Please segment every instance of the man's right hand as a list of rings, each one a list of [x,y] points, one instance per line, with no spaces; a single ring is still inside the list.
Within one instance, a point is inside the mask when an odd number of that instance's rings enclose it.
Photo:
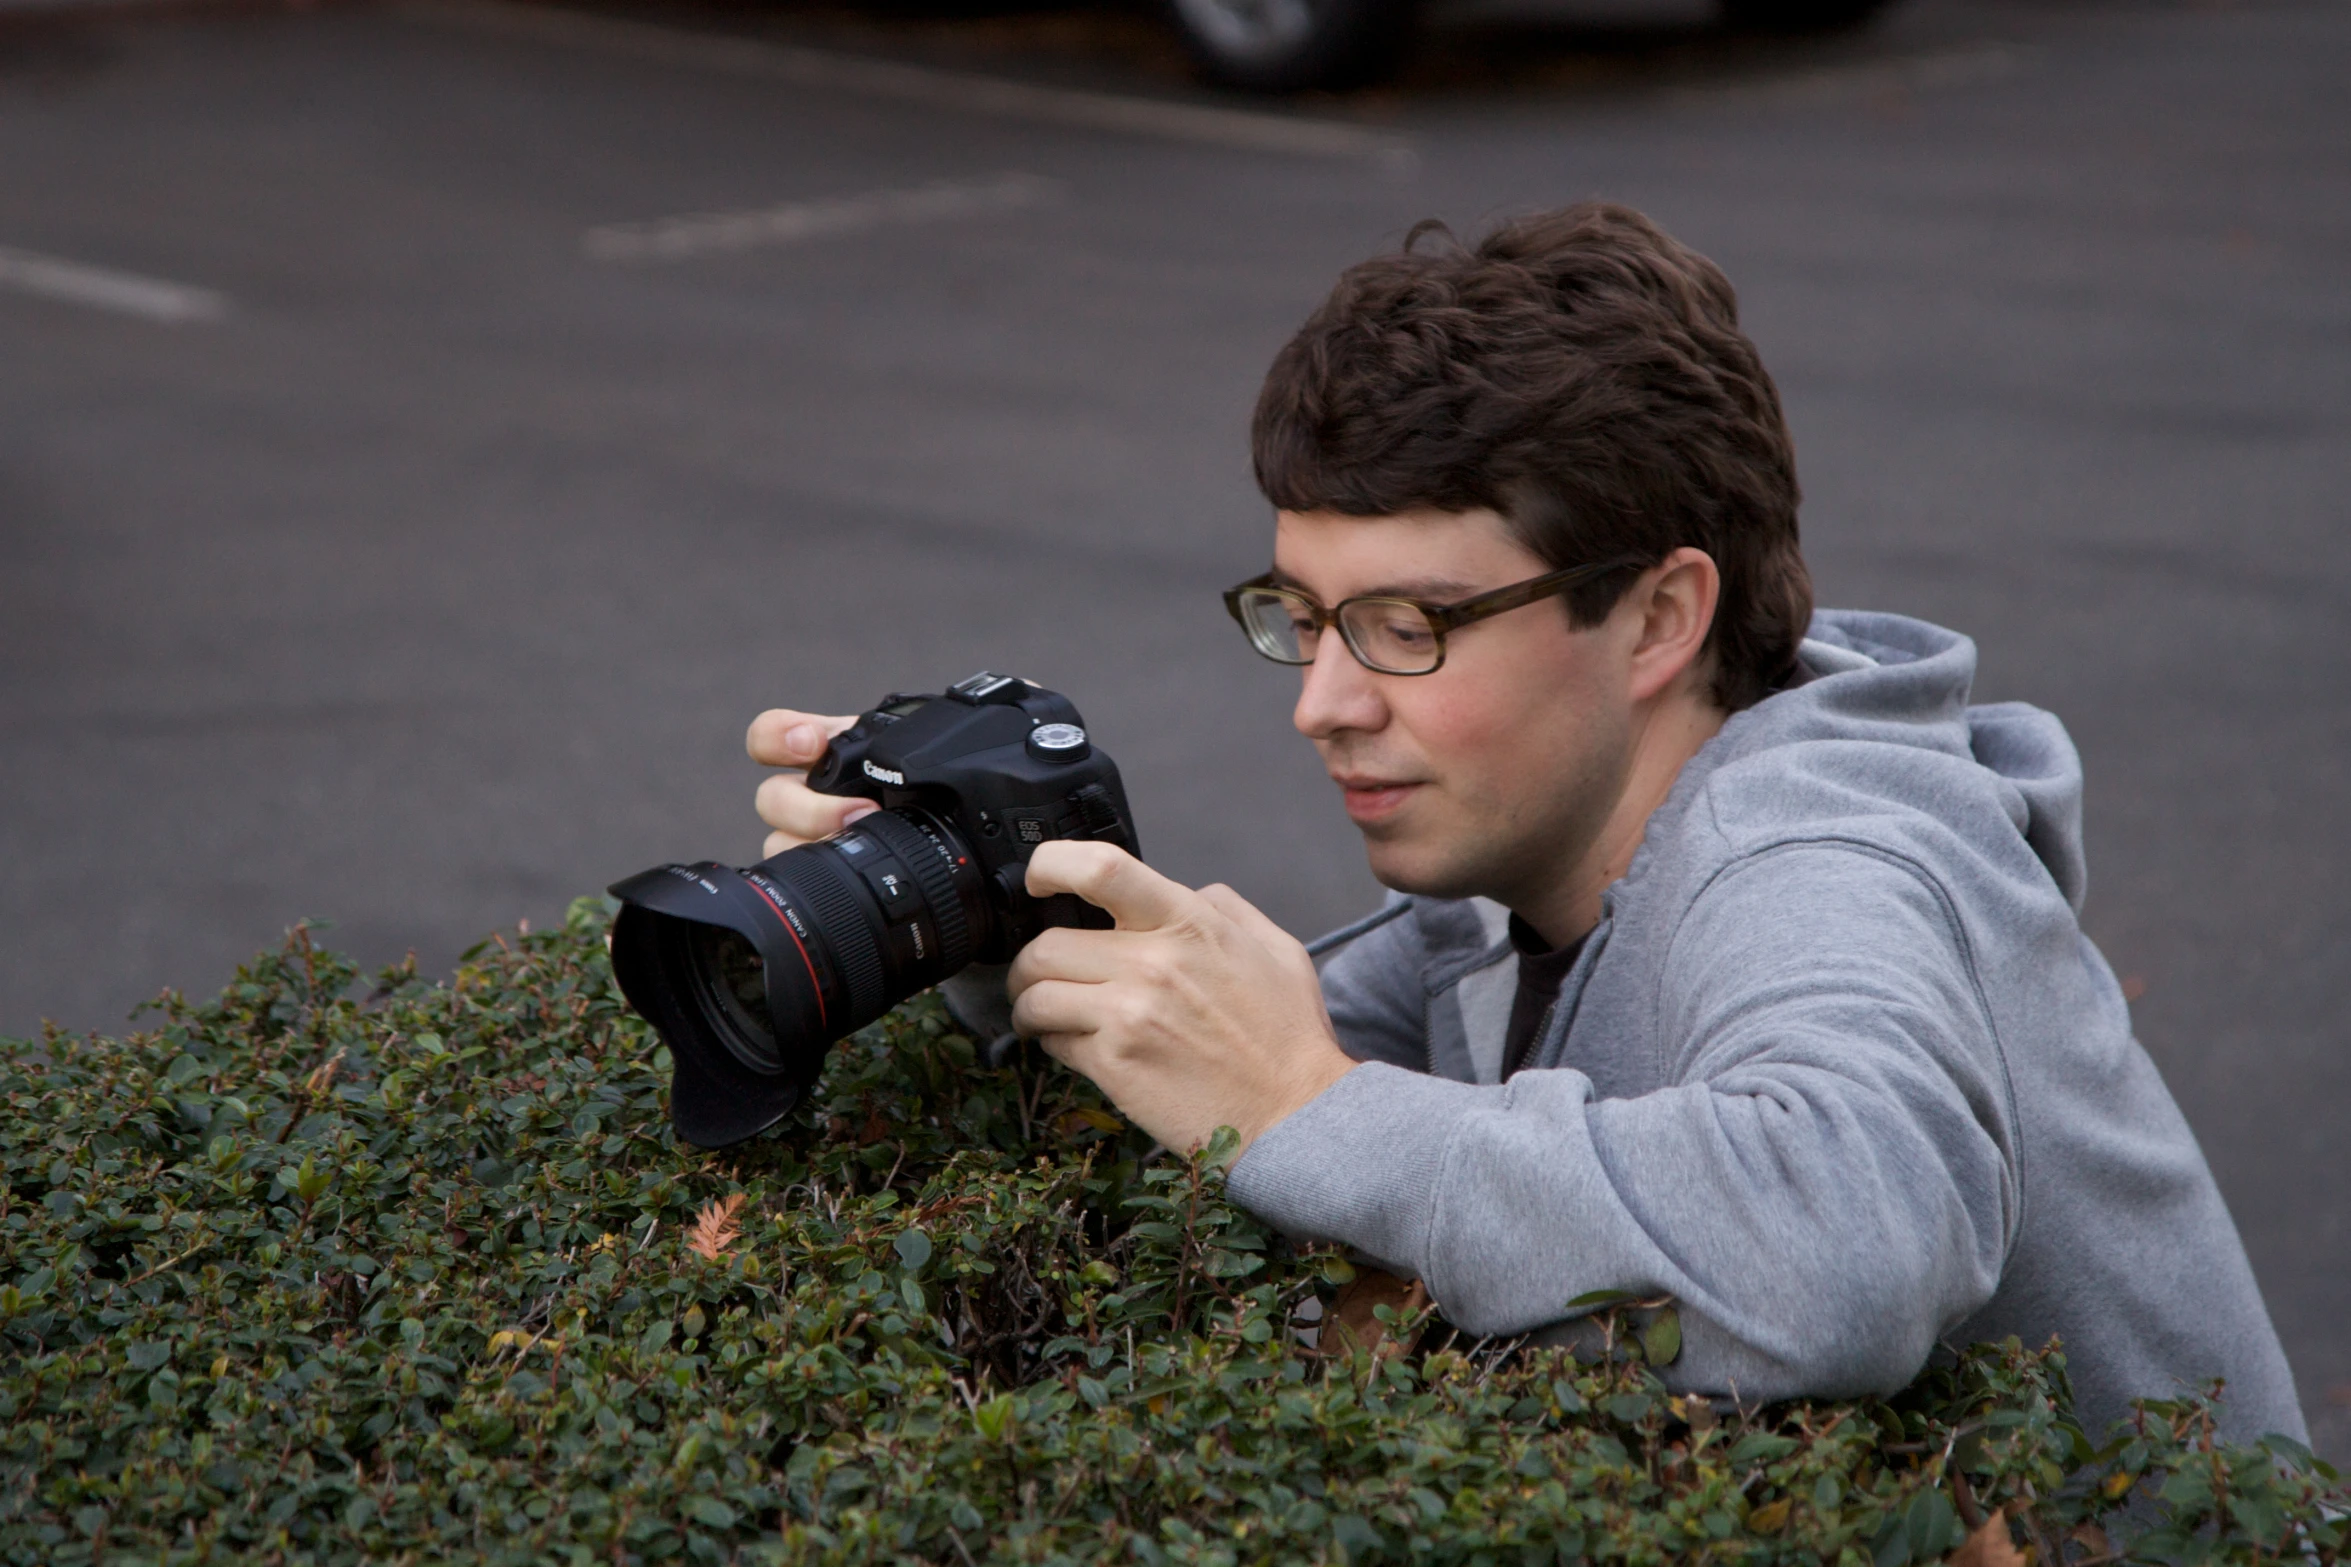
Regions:
[[[823,754],[831,739],[856,723],[855,717],[818,715],[776,708],[760,714],[750,725],[745,742],[751,759],[763,765],[787,769],[764,779],[756,794],[757,815],[771,828],[762,855],[768,858],[802,844],[829,838],[852,821],[878,808],[870,799],[822,794],[807,786],[806,771]]]

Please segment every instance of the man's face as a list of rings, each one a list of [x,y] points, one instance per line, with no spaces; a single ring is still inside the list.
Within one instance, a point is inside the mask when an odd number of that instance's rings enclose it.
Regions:
[[[1589,850],[1624,790],[1630,764],[1632,723],[1624,616],[1582,631],[1572,629],[1563,603],[1547,599],[1448,633],[1443,668],[1420,677],[1374,673],[1355,662],[1334,630],[1320,637],[1315,663],[1306,667],[1294,725],[1315,743],[1365,841],[1372,871],[1387,887],[1436,897],[1486,896],[1518,908],[1544,898]],[[1277,579],[1329,607],[1354,596],[1385,594],[1446,603],[1543,574],[1551,567],[1517,540],[1497,513],[1482,511],[1365,518],[1326,513],[1279,513],[1275,554]]]

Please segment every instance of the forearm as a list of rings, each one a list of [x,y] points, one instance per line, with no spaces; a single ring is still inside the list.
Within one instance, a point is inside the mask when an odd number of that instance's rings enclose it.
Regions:
[[[1581,1073],[1528,1072],[1499,1087],[1475,1087],[1367,1064],[1263,1138],[1231,1175],[1234,1198],[1288,1232],[1344,1242],[1424,1280],[1450,1321],[1474,1333],[1518,1333],[1562,1319],[1567,1301],[1597,1289],[1673,1294],[1681,1303],[1685,1348],[1676,1383],[1761,1396],[1891,1389],[1913,1375],[1943,1325],[1978,1304],[1996,1284],[2000,1251],[1996,1174],[1968,1159],[1993,1188],[1968,1194],[1932,1172],[1941,1160],[1902,1120],[1845,1102],[1841,1088],[1815,1088],[1833,1106],[1806,1110],[1803,1093],[1725,1093],[1697,1085],[1632,1100],[1595,1102]]]

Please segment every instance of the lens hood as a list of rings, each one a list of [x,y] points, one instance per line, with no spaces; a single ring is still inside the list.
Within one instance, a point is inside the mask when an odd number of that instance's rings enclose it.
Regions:
[[[822,1052],[803,1060],[779,1054],[764,1070],[756,1055],[722,1038],[712,1009],[695,1003],[704,989],[691,948],[701,926],[740,934],[771,960],[807,962],[789,926],[738,870],[712,862],[658,867],[614,885],[610,892],[624,902],[614,926],[611,951],[615,977],[630,1005],[653,1024],[671,1051],[673,1066],[671,1114],[679,1138],[700,1148],[722,1148],[756,1136],[787,1116],[822,1066]],[[807,985],[769,985],[769,1003],[779,1017],[791,1018],[815,989],[813,968]],[[821,1019],[796,1020],[802,1037],[821,1027]]]

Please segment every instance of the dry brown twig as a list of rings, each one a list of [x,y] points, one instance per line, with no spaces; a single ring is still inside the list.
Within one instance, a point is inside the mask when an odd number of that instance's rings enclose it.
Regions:
[[[703,1207],[687,1240],[688,1249],[707,1260],[716,1260],[740,1236],[740,1225],[735,1216],[745,1199],[745,1193],[735,1191],[721,1200],[714,1200]]]

